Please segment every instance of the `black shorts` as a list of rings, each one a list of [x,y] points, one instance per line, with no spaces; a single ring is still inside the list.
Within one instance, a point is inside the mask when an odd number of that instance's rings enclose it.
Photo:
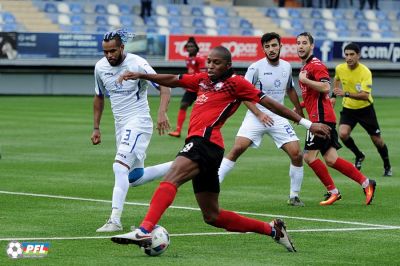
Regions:
[[[373,105],[372,103],[371,105],[360,109],[354,109],[344,108],[340,113],[340,121],[339,125],[345,124],[350,126],[352,130],[358,123],[367,131],[370,136],[380,136],[381,132]]]
[[[335,127],[336,125],[332,123],[325,123],[331,128],[330,135],[330,139],[326,139],[319,137],[315,136],[308,130],[307,130],[304,150],[319,150],[323,156],[331,147],[333,147],[337,150],[341,148],[342,147],[338,140],[338,134]]]
[[[224,149],[217,145],[207,140],[202,137],[195,137],[190,138],[185,141],[185,145],[181,151],[176,156],[183,156],[199,164],[200,173],[192,179],[193,189],[195,193],[204,192],[209,192],[220,193],[220,187],[219,183],[218,172],[224,153]]]
[[[191,106],[196,99],[197,97],[197,92],[194,92],[186,90],[183,96],[182,95],[181,103],[188,103],[189,106]]]

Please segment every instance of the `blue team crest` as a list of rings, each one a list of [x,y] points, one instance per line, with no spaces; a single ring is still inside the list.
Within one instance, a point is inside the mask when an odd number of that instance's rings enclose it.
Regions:
[[[285,71],[282,72],[282,77],[285,78],[288,76],[288,73]]]
[[[276,79],[274,82],[274,86],[277,88],[279,88],[281,85],[281,80],[280,79]]]

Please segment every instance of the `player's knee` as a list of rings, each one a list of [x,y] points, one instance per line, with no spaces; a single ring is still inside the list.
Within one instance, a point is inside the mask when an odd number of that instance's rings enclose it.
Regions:
[[[136,181],[141,178],[144,174],[144,168],[136,168],[134,169],[130,172],[128,177],[129,181],[129,183],[132,183]]]
[[[332,159],[328,158],[324,158],[325,160],[326,165],[329,167],[333,167],[337,159],[338,158]]]

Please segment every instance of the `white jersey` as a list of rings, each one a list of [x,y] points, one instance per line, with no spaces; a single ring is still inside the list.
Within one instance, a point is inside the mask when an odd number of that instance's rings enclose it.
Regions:
[[[287,61],[280,59],[279,64],[275,66],[268,63],[267,59],[264,58],[252,64],[248,69],[245,75],[245,79],[249,81],[268,96],[272,98],[279,103],[283,104],[285,95],[288,88],[294,88],[294,84],[292,76],[292,70],[291,66]],[[278,116],[266,108],[259,104],[258,103],[256,107],[274,119]],[[246,115],[254,115],[249,109]]]
[[[134,117],[150,117],[150,110],[147,98],[147,90],[151,83],[145,80],[133,80],[123,81],[121,85],[117,81],[120,75],[127,71],[156,74],[154,70],[144,58],[133,54],[128,53],[122,63],[117,66],[111,66],[105,57],[98,61],[95,66],[95,91],[97,95],[104,95],[110,98],[112,112],[116,123],[124,124]],[[153,86],[157,86],[154,83]]]

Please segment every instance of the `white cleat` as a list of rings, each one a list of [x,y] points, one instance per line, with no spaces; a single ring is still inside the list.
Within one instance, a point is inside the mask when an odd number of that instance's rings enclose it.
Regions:
[[[145,233],[140,229],[138,228],[133,231],[125,234],[118,235],[111,237],[112,241],[118,244],[125,244],[125,245],[129,244],[133,244],[146,248],[150,247],[152,243],[152,237],[151,233]]]
[[[296,252],[296,250],[291,239],[287,233],[286,231],[286,227],[282,219],[274,219],[270,224],[276,231],[276,235],[274,238],[274,240],[278,243],[282,245],[290,252]]]
[[[106,223],[101,227],[96,230],[96,232],[113,232],[122,231],[123,229],[122,225],[114,222],[110,219],[108,219]]]

